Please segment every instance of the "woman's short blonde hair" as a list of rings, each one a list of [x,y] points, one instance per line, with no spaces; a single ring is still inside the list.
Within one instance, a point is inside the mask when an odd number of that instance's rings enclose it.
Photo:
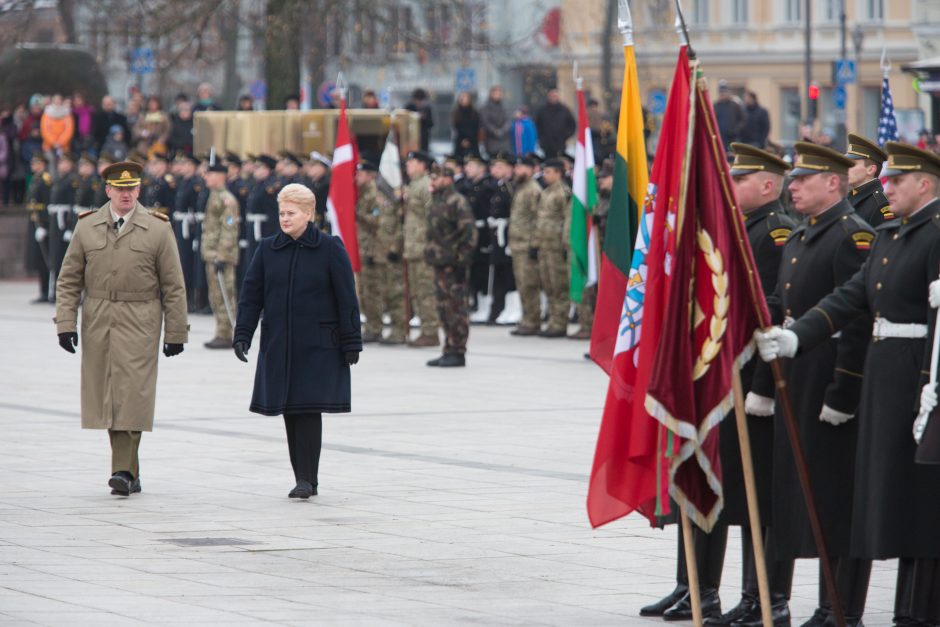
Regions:
[[[316,198],[314,194],[308,187],[295,183],[284,186],[278,194],[277,199],[279,207],[285,203],[290,203],[295,205],[312,216],[316,205]]]

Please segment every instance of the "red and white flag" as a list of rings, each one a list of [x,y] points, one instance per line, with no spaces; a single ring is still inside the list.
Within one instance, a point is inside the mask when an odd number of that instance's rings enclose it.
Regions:
[[[332,171],[327,206],[327,212],[333,233],[341,238],[349,256],[354,272],[360,272],[361,266],[355,216],[355,207],[358,193],[355,183],[355,174],[357,163],[356,149],[349,130],[346,112],[346,102],[344,97],[341,101],[340,115],[338,122],[336,144],[333,155]]]

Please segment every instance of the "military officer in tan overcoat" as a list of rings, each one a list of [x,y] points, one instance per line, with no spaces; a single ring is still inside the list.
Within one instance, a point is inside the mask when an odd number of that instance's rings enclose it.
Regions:
[[[77,312],[82,302],[81,339],[82,356],[81,379],[81,413],[83,429],[108,429],[112,450],[112,475],[109,481],[112,493],[125,496],[140,491],[138,451],[142,431],[152,431],[155,401],[158,353],[161,343],[160,332],[163,327],[162,350],[167,358],[181,353],[188,337],[186,294],[178,250],[171,225],[164,215],[148,210],[138,203],[142,165],[130,161],[112,164],[102,172],[109,201],[99,209],[81,214],[68,248],[56,286],[56,324],[60,347],[73,354],[79,343]]]

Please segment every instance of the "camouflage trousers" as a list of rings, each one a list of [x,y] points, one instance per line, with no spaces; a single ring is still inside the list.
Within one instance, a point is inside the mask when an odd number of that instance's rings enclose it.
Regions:
[[[597,284],[585,288],[583,292],[582,302],[576,306],[580,327],[579,331],[585,331],[590,332],[592,329],[597,292]]]
[[[537,260],[530,259],[527,250],[521,248],[519,252],[513,251],[512,264],[518,294],[520,298],[522,309],[522,315],[520,326],[538,329],[541,325],[541,310],[539,264]]]
[[[422,259],[407,259],[410,297],[412,304],[413,313],[419,317],[421,322],[421,335],[437,337],[439,324],[437,305],[435,296],[434,269]]]
[[[467,267],[449,267],[434,268],[434,281],[438,312],[441,324],[445,334],[444,354],[465,354],[469,331],[469,320]]]
[[[208,284],[209,300],[216,324],[215,337],[230,341],[233,336],[232,324],[228,316],[214,263],[206,262],[205,267]],[[236,316],[235,308],[236,304],[235,293],[235,264],[226,263],[223,273],[223,280],[226,296],[232,309],[231,316]]]
[[[389,339],[396,341],[403,341],[407,339],[408,322],[405,318],[405,309],[403,285],[403,264],[398,263],[375,263],[370,266],[364,265],[360,275],[360,299],[366,319],[363,332],[368,335],[383,333],[382,314],[388,312],[390,319],[391,332]]]
[[[540,249],[539,254],[539,272],[542,288],[547,297],[549,317],[547,327],[547,331],[559,331],[566,332],[568,323],[569,299],[568,291],[569,287],[568,263],[562,250],[550,250]]]

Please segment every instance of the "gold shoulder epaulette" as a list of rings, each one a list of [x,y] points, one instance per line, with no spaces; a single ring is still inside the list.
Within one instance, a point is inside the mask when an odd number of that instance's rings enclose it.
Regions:
[[[159,212],[152,209],[148,210],[148,212],[151,216],[155,217],[165,222],[169,222],[169,218],[167,216],[160,212]]]
[[[80,220],[94,213],[98,210],[87,210],[80,213],[79,212],[78,219]]]

